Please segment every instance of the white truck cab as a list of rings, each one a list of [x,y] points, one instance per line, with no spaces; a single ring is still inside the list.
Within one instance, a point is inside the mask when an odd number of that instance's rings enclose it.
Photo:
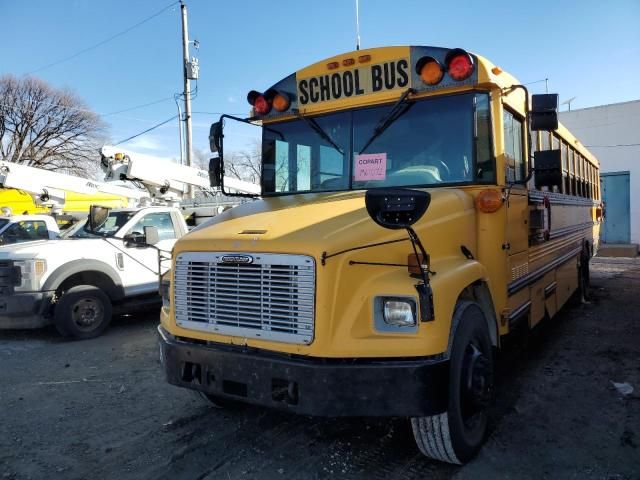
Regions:
[[[160,304],[161,300],[158,294],[158,277],[169,268],[158,261],[158,250],[170,252],[176,240],[187,233],[187,226],[179,209],[174,207],[154,206],[131,209],[110,209],[105,220],[91,233],[88,228],[80,228],[62,239],[34,241],[0,247],[0,328],[9,329],[36,328],[53,323],[61,334],[80,339],[99,336],[108,325],[113,312],[125,307],[129,309],[150,304]],[[146,226],[156,227],[158,233],[155,245],[141,244],[131,240],[143,236]]]
[[[60,237],[60,231],[55,218],[47,215],[11,215],[7,216],[0,216],[0,245],[5,245],[38,240],[54,239]]]

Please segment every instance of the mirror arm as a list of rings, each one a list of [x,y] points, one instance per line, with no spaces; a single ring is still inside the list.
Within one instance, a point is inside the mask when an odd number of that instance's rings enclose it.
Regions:
[[[418,249],[419,249],[425,263],[426,261],[426,266],[421,262],[419,262],[419,266],[422,273],[422,277],[425,285],[429,285],[429,274],[436,274],[430,270],[430,266],[428,261],[429,257],[426,251],[415,230],[409,225],[406,229],[412,244],[414,252],[416,255],[416,260],[419,261],[420,257],[418,254]],[[418,248],[417,250],[416,245]]]

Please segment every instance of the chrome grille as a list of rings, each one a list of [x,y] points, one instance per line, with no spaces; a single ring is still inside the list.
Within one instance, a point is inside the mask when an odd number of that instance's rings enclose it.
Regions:
[[[315,264],[312,257],[300,255],[276,254],[254,254],[219,252],[186,252],[177,255],[174,276],[174,299],[177,324],[185,328],[248,338],[258,338],[289,343],[310,344],[313,338],[314,326]]]

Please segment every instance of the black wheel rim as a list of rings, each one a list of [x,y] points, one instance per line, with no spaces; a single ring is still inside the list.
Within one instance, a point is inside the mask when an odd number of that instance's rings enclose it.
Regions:
[[[77,301],[72,305],[71,310],[72,318],[75,325],[79,330],[87,332],[96,329],[103,322],[104,316],[104,308],[101,302],[97,298],[89,297],[85,297]]]
[[[464,426],[467,430],[474,430],[482,421],[490,402],[493,388],[493,380],[492,365],[490,357],[491,352],[485,352],[480,342],[474,339],[470,341],[465,350],[462,368],[460,389],[461,413]]]

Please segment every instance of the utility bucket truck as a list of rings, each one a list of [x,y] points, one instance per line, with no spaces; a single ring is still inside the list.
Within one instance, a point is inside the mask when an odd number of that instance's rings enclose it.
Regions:
[[[187,233],[187,227],[178,205],[187,186],[209,185],[208,174],[197,169],[159,161],[152,163],[103,150],[102,165],[107,180],[128,181],[146,191],[127,189],[136,194],[131,207],[116,209],[93,207],[85,225],[77,228],[67,238],[50,241],[35,241],[0,248],[0,328],[10,329],[37,328],[52,322],[62,335],[80,339],[92,338],[101,334],[108,325],[114,312],[131,310],[141,306],[160,305],[161,298],[158,294],[158,279],[168,268],[160,261],[158,253],[168,254],[176,240]],[[105,187],[124,188],[116,184],[104,183]],[[78,180],[73,188],[81,190],[82,185]],[[91,192],[94,186],[85,186]]]
[[[137,205],[145,193],[116,183],[107,183],[18,164],[0,161],[0,245],[56,238],[60,235],[60,227],[69,226],[89,212],[90,205],[96,203],[111,207],[129,207]]]

